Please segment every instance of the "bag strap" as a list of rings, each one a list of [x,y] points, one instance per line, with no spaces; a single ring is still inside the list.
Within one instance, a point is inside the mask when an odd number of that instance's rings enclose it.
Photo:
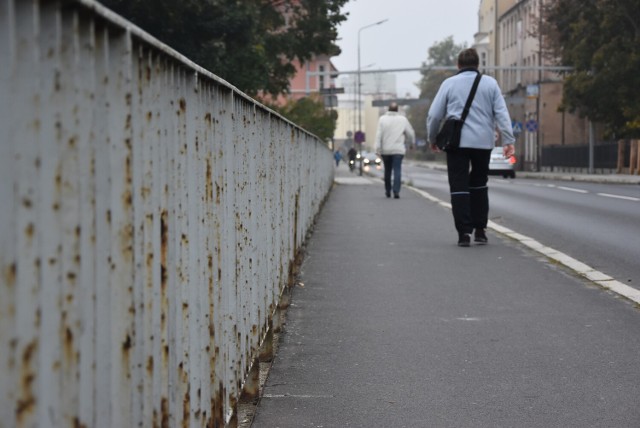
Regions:
[[[479,84],[480,78],[481,80],[482,74],[478,71],[475,79],[470,93],[467,99],[462,115],[460,121],[464,122],[469,112],[470,107],[475,96],[476,91]]]

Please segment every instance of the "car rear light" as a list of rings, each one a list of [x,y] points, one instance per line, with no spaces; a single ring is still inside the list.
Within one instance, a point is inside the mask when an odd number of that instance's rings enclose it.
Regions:
[[[516,158],[515,156],[511,156],[509,159],[509,163],[513,165],[514,164],[516,163]]]

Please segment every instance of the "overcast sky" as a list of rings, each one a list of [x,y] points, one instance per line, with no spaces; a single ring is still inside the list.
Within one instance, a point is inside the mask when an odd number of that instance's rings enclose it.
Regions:
[[[473,42],[473,35],[478,31],[478,11],[480,0],[350,0],[342,10],[349,13],[347,20],[339,28],[339,37],[338,44],[343,52],[331,60],[339,71],[357,70],[357,48],[358,30],[367,25],[386,19],[385,23],[362,30],[360,38],[361,68],[374,63],[369,69],[417,68],[426,60],[429,47],[452,35],[456,44],[466,42],[469,47]],[[419,72],[396,73],[398,96],[402,97],[407,93],[417,97],[419,92],[413,83],[419,81],[420,76]]]

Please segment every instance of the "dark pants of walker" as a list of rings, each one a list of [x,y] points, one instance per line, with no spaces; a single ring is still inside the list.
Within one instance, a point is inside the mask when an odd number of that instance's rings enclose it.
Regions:
[[[487,182],[491,150],[460,148],[447,152],[447,165],[453,215],[456,229],[460,233],[472,233],[474,228],[486,228],[488,220],[489,203]]]
[[[404,155],[381,155],[384,166],[384,175],[385,191],[388,197],[393,190],[394,195],[398,195],[401,187],[401,168]],[[391,178],[393,172],[393,185]]]

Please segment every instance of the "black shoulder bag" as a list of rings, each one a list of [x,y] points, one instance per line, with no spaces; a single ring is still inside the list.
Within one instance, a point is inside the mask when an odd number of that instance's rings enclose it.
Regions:
[[[453,118],[449,118],[444,121],[436,137],[436,145],[440,150],[449,151],[459,147],[462,127],[468,114],[482,74],[478,72],[477,76],[474,81],[471,91],[467,99],[462,115],[460,119]]]

